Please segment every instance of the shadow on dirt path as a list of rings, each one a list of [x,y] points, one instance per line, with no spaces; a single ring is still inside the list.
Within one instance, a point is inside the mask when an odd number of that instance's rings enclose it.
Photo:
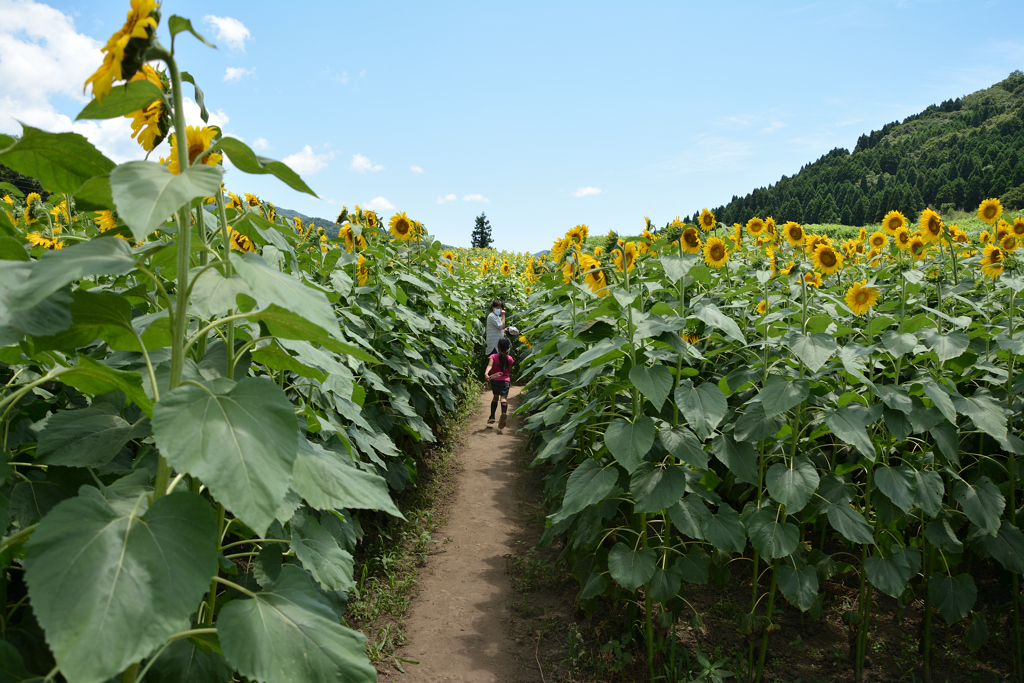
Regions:
[[[396,657],[419,664],[403,664],[406,674],[381,672],[382,682],[421,683],[449,682],[470,683],[528,683],[541,680],[531,647],[517,643],[509,636],[508,624],[513,593],[506,570],[506,556],[512,553],[524,522],[516,487],[526,437],[514,433],[521,427],[520,419],[510,415],[518,403],[519,388],[513,387],[510,394],[509,421],[502,434],[486,422],[490,406],[490,392],[481,395],[468,423],[463,444],[455,455],[462,467],[455,497],[447,514],[448,524],[434,538],[442,542],[420,575],[420,588],[406,621],[406,635],[410,642],[395,652]]]

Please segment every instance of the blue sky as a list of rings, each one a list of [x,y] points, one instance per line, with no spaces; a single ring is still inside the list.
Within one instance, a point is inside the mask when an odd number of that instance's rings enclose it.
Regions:
[[[646,214],[658,225],[789,175],[837,145],[852,149],[859,135],[944,100],[985,88],[1024,66],[1024,42],[1017,29],[1024,19],[1024,2],[882,2],[467,3],[201,2],[165,0],[162,13],[186,16],[220,48],[213,51],[187,37],[179,43],[179,62],[200,82],[216,121],[265,155],[292,162],[322,199],[303,196],[270,179],[228,172],[228,188],[252,193],[305,214],[333,218],[344,205],[378,206],[387,217],[396,209],[420,220],[444,243],[467,246],[475,217],[484,210],[492,224],[496,247],[530,252],[546,248],[569,227],[586,222],[593,233],[638,232]],[[74,127],[118,160],[138,155],[122,124],[69,124],[82,105],[79,85],[100,61],[94,48],[122,24],[129,2],[0,0],[0,82],[15,84],[0,96],[0,130],[16,132],[15,118],[53,129]],[[62,30],[41,32],[32,21]],[[40,53],[19,62],[11,55]]]

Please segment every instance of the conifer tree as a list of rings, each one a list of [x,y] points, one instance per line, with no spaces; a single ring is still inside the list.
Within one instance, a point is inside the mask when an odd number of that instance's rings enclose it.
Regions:
[[[471,246],[475,248],[489,248],[493,242],[491,231],[491,226],[483,211],[476,219],[474,228],[471,237]]]

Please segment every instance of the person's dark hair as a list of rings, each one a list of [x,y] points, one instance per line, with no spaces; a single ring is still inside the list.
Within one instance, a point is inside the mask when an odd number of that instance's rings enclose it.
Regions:
[[[491,305],[491,309],[496,308],[503,308],[503,304],[500,300],[494,299],[496,300],[493,300]]]
[[[509,340],[507,337],[503,337],[497,341],[497,345],[498,357],[496,362],[497,368],[500,372],[506,372],[510,366],[508,353],[511,345]]]

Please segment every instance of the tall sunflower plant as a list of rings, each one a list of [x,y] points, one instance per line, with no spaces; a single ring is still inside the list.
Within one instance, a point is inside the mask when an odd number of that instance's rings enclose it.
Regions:
[[[87,82],[94,95],[78,118],[129,117],[136,140],[147,153],[168,137],[170,158],[114,164],[81,135],[24,128],[20,137],[0,136],[0,163],[38,180],[47,194],[24,197],[6,186],[0,213],[0,431],[4,456],[0,472],[4,531],[0,549],[0,583],[6,595],[5,632],[24,635],[1,643],[6,669],[19,677],[84,683],[162,679],[228,681],[239,677],[272,682],[376,681],[362,634],[345,624],[345,602],[353,589],[353,552],[362,533],[359,514],[403,515],[390,496],[416,480],[418,459],[466,394],[477,329],[463,314],[476,295],[475,281],[439,261],[441,246],[409,219],[418,236],[413,248],[400,247],[373,213],[360,210],[333,235],[283,219],[267,201],[224,191],[222,158],[243,173],[273,175],[295,190],[314,194],[295,172],[208,125],[186,127],[182,102],[188,86],[207,121],[202,90],[178,65],[174,46],[186,34],[209,45],[186,18],[168,18],[169,48],[157,39],[161,11],[151,0],[133,0],[125,24],[103,47],[103,62]]]
[[[999,284],[1009,306],[992,309],[986,284],[967,276],[951,285],[937,275],[955,268],[948,254],[951,242],[928,241],[917,256],[908,247],[915,237],[944,228],[926,223],[900,244],[903,215],[886,217],[887,242],[872,245],[866,235],[841,247],[790,222],[776,239],[765,239],[765,219],[726,242],[714,234],[714,217],[701,215],[705,233],[685,226],[673,241],[655,238],[644,255],[621,242],[591,268],[574,267],[588,256],[569,254],[543,278],[533,304],[534,351],[526,361],[530,380],[522,407],[537,455],[534,466],[544,468],[550,509],[544,543],[563,535],[585,607],[604,595],[622,603],[646,644],[654,678],[654,623],[671,624],[685,614],[699,628],[701,616],[686,602],[687,583],[728,582],[736,557],[750,562],[751,604],[739,627],[750,640],[745,673],[753,681],[764,676],[768,644],[777,628],[777,595],[814,620],[827,609],[820,587],[839,571],[856,573],[858,590],[855,608],[847,613],[854,677],[864,677],[867,639],[880,594],[925,604],[921,668],[930,672],[932,618],[971,623],[966,632],[974,644],[987,629],[968,562],[991,562],[1015,588],[1024,565],[1024,539],[1016,517],[1019,441],[1012,427],[1020,414],[1015,357],[1021,353],[1016,278]],[[595,292],[583,278],[600,267],[609,285]],[[1011,634],[1020,628],[1015,600],[1009,623]]]

